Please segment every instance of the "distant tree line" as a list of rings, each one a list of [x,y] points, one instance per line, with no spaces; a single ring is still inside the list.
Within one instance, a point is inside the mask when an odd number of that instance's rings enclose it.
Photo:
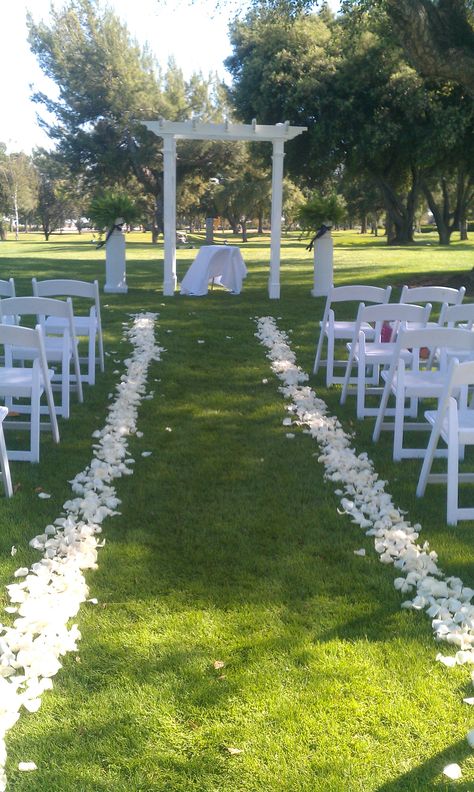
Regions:
[[[315,196],[337,197],[337,205],[344,208],[344,223],[375,233],[382,223],[390,245],[410,243],[423,215],[430,210],[442,244],[448,244],[455,230],[465,237],[474,198],[474,43],[473,10],[471,0],[345,0],[337,17],[322,3],[314,10],[312,0],[256,0],[245,17],[231,22],[231,53],[225,63],[234,80],[230,90],[213,75],[194,74],[188,81],[174,60],[163,73],[148,50],[140,47],[114,13],[90,0],[69,0],[61,10],[53,10],[49,24],[28,17],[29,42],[42,70],[60,88],[57,100],[39,92],[34,95],[42,125],[55,145],[54,151],[36,150],[33,155],[9,154],[0,145],[0,213],[17,223],[40,222],[46,237],[68,217],[80,225],[93,197],[104,188],[124,190],[134,199],[155,241],[163,230],[163,185],[162,142],[142,125],[139,120],[163,117],[173,120],[221,121],[228,118],[272,124],[286,119],[309,130],[287,145],[284,216],[289,226],[297,222],[300,206],[319,200]],[[190,226],[201,224],[205,216],[218,215],[245,238],[248,223],[256,223],[261,231],[268,216],[271,189],[270,150],[241,143],[180,141],[178,151],[178,216]]]

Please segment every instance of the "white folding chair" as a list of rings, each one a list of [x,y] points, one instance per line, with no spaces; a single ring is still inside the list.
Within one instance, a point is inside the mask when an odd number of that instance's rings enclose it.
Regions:
[[[91,299],[93,303],[87,315],[78,314],[74,307],[74,327],[77,338],[83,337],[88,339],[88,357],[80,357],[80,362],[87,362],[87,376],[82,375],[82,380],[93,386],[95,382],[96,354],[96,343],[98,347],[98,360],[101,372],[105,370],[105,363],[101,319],[99,289],[98,281],[89,282],[67,279],[56,279],[40,281],[33,277],[32,281],[33,295],[40,297],[63,297]],[[46,324],[48,332],[57,332],[59,328],[64,327],[65,322],[61,322],[53,317],[48,317]]]
[[[36,322],[42,326],[45,351],[48,364],[60,364],[52,379],[52,387],[61,390],[61,402],[56,408],[57,414],[67,419],[70,414],[70,392],[72,381],[70,374],[71,362],[73,366],[74,376],[73,383],[79,400],[82,404],[83,396],[78,351],[78,346],[75,333],[73,312],[71,299],[61,300],[49,298],[27,296],[4,299],[0,299],[0,322],[11,324],[11,317],[20,315],[22,319],[26,316],[36,316]],[[25,360],[32,361],[37,355],[37,349],[24,349],[16,350],[14,356],[16,361]],[[48,319],[59,322],[60,332],[53,334],[48,331]],[[40,409],[43,413],[48,409],[45,405]]]
[[[366,306],[361,302],[352,340],[347,346],[349,353],[340,401],[341,405],[345,403],[351,383],[356,383],[357,413],[358,418],[377,415],[379,408],[366,406],[366,395],[380,394],[382,390],[380,384],[380,369],[390,364],[396,347],[396,339],[399,329],[408,322],[422,326],[426,325],[432,305],[420,306],[409,304],[391,303]],[[389,341],[382,341],[383,326],[387,323],[391,325],[392,333]],[[368,341],[366,333],[362,328],[367,326],[372,328],[371,337]],[[355,379],[350,376],[355,365],[357,369],[357,374]]]
[[[382,373],[385,384],[381,399],[373,434],[374,442],[378,440],[382,429],[390,429],[394,431],[393,458],[396,462],[404,458],[419,458],[425,456],[426,448],[412,448],[403,446],[404,430],[424,430],[428,428],[426,422],[416,421],[412,423],[405,422],[405,401],[410,398],[412,409],[409,414],[413,417],[417,415],[419,398],[437,399],[441,397],[447,376],[448,360],[447,349],[451,354],[459,350],[461,354],[474,354],[474,333],[468,330],[456,328],[429,327],[420,329],[402,329],[399,334],[390,368]],[[439,368],[435,370],[424,367],[420,357],[420,349],[436,350],[439,357]],[[391,393],[395,398],[395,417],[393,422],[387,423],[384,420],[387,414],[387,405]],[[410,350],[409,362],[404,359],[403,350]]]
[[[448,376],[437,411],[426,411],[425,416],[432,429],[420,474],[416,492],[418,497],[423,497],[428,483],[447,483],[447,524],[456,525],[459,520],[474,520],[474,507],[459,507],[459,483],[474,483],[474,472],[459,472],[459,462],[464,456],[464,446],[474,444],[474,410],[467,406],[469,386],[474,386],[474,361],[460,362],[456,359],[451,359]],[[447,473],[430,473],[440,437],[447,444]]]
[[[326,366],[326,382],[327,386],[337,383],[343,383],[345,377],[334,375],[334,367],[346,366],[346,360],[335,358],[335,347],[338,340],[348,341],[352,339],[355,325],[355,319],[349,320],[336,319],[336,307],[343,303],[389,303],[391,291],[391,286],[385,288],[362,285],[355,285],[351,286],[332,287],[329,292],[320,326],[320,331],[312,373],[316,374],[320,366]],[[324,341],[327,341],[327,360],[322,359]],[[363,327],[369,335],[371,332],[371,326]]]
[[[0,406],[0,466],[3,483],[6,497],[13,497],[13,490],[9,464],[5,441],[3,429],[3,422],[8,413],[8,409],[4,406]]]
[[[54,372],[47,367],[41,326],[37,324],[36,329],[0,324],[0,345],[4,346],[5,365],[0,367],[0,398],[4,399],[9,412],[18,412],[15,400],[24,399],[29,401],[30,420],[18,420],[7,418],[4,422],[4,428],[30,429],[30,450],[8,450],[8,459],[38,462],[40,450],[40,429],[51,429],[54,442],[59,443],[59,432],[54,404],[51,382]],[[14,366],[15,348],[34,348],[38,356],[33,360],[31,367]],[[48,407],[49,420],[47,424],[40,421],[41,397],[45,394]]]

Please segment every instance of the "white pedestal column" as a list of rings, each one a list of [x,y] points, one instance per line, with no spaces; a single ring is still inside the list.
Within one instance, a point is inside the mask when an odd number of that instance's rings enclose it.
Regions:
[[[128,289],[126,281],[126,257],[125,248],[126,246],[124,234],[119,229],[114,229],[106,244],[106,282],[104,288],[104,292],[109,293],[127,293]]]
[[[269,297],[272,299],[279,299],[280,295],[280,264],[281,230],[282,202],[284,146],[283,140],[273,140],[272,169],[272,193],[271,216],[271,246],[270,265],[269,288]]]
[[[327,296],[333,285],[333,240],[330,231],[327,231],[321,238],[316,240],[314,246],[314,281],[311,293],[313,297]]]
[[[176,141],[174,136],[167,136],[163,137],[164,179],[164,271],[163,292],[164,296],[173,296],[177,286],[176,269]]]

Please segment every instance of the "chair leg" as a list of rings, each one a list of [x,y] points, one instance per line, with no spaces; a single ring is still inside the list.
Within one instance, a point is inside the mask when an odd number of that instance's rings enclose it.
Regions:
[[[9,464],[3,429],[3,425],[0,425],[0,465],[6,497],[13,497],[13,489],[12,484]]]
[[[416,497],[423,497],[425,493],[428,480],[431,471],[433,460],[440,436],[440,418],[437,419],[434,425],[433,425],[420,473],[416,491]]]
[[[404,388],[397,387],[395,412],[394,423],[393,457],[393,461],[400,461],[402,457],[404,428]],[[398,379],[397,385],[399,385],[399,381]]]
[[[89,336],[88,345],[88,385],[94,385],[95,383],[95,334],[91,333]]]
[[[447,523],[450,525],[457,525],[459,507],[458,503],[459,493],[459,457],[458,438],[457,415],[457,406],[453,399],[448,408],[448,453],[447,476]]]
[[[98,330],[98,337],[99,357],[100,369],[103,374],[105,370],[105,361],[103,341],[102,333]]]
[[[365,412],[365,386],[366,382],[365,377],[365,358],[360,356],[358,364],[357,376],[356,407],[357,419],[363,419]]]
[[[335,346],[334,337],[328,334],[327,339],[327,352],[326,375],[326,382],[327,388],[333,384],[334,370],[334,352]]]
[[[313,366],[313,374],[316,374],[319,368],[321,361],[322,352],[324,343],[325,332],[323,327],[321,327],[320,335],[318,341],[315,358]]]
[[[40,454],[40,406],[41,390],[39,382],[39,373],[36,381],[33,385],[31,395],[30,435],[30,461],[35,463],[39,462]]]
[[[44,383],[44,389],[46,396],[53,440],[55,443],[59,443],[60,439],[56,412],[50,380],[48,378]]]

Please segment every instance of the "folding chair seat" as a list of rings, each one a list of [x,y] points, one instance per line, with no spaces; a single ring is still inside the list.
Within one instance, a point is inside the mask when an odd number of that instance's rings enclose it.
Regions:
[[[464,458],[464,449],[466,445],[474,445],[474,410],[468,407],[468,388],[474,385],[474,360],[460,362],[454,358],[450,363],[447,381],[439,402],[438,411],[425,411],[425,417],[432,428],[430,437],[419,478],[416,493],[418,497],[423,497],[428,483],[447,483],[447,524],[456,525],[459,520],[474,520],[474,507],[459,507],[459,483],[474,483],[474,472],[459,472],[459,461]],[[447,473],[431,473],[433,461],[440,438],[447,444]]]
[[[344,303],[349,304],[349,308],[343,306],[342,310],[348,312],[351,303],[388,303],[391,292],[391,286],[385,288],[362,285],[355,285],[351,286],[332,287],[328,295],[322,319],[320,323],[320,331],[312,373],[316,374],[320,366],[326,366],[326,382],[327,386],[337,383],[343,383],[345,377],[334,375],[334,367],[346,367],[346,359],[335,358],[337,341],[350,341],[353,336],[355,325],[355,319],[348,320],[336,318],[336,309]],[[327,342],[327,356],[325,360],[322,359],[323,350],[325,341]],[[363,328],[369,337],[373,329],[368,325]]]
[[[3,430],[3,422],[8,413],[8,409],[4,406],[0,406],[0,468],[6,497],[13,497],[13,490],[9,464]]]
[[[40,281],[33,277],[32,281],[33,295],[40,297],[62,297],[81,298],[93,301],[89,313],[85,315],[79,314],[74,306],[74,328],[77,338],[86,338],[88,343],[88,355],[79,357],[81,363],[87,363],[87,375],[81,375],[82,380],[91,385],[95,384],[95,372],[97,359],[102,373],[105,367],[98,281],[89,282],[67,279],[56,279]],[[46,321],[46,328],[48,332],[56,332],[65,326],[65,322],[53,317],[48,317]],[[96,355],[96,344],[98,349],[98,359]]]
[[[52,380],[53,389],[58,389],[61,393],[61,401],[56,410],[58,414],[65,418],[69,418],[70,412],[70,392],[72,381],[70,370],[72,362],[74,374],[73,382],[79,402],[83,401],[82,385],[81,381],[77,339],[75,333],[73,312],[71,299],[59,300],[51,298],[31,297],[17,297],[13,298],[0,299],[0,321],[10,324],[12,317],[19,316],[23,317],[28,316],[36,316],[36,322],[42,326],[45,352],[48,364],[59,364],[56,369]],[[15,350],[14,357],[15,361],[32,361],[38,354],[36,349],[23,348]],[[49,319],[59,322],[56,334],[47,331]],[[41,411],[46,413],[47,407],[42,406]],[[21,405],[17,409],[21,412]]]
[[[30,429],[30,450],[7,450],[9,460],[39,461],[40,447],[40,429],[51,429],[54,442],[59,442],[59,433],[51,384],[51,380],[54,372],[47,367],[41,326],[37,324],[36,329],[0,324],[0,345],[4,346],[5,365],[0,367],[0,398],[4,399],[8,410],[17,412],[16,399],[29,400],[30,420],[13,420],[8,417],[4,422],[4,428]],[[33,361],[31,367],[15,366],[16,348],[25,349],[35,349],[37,356]],[[41,397],[45,395],[48,408],[49,420],[47,424],[40,421]]]
[[[430,303],[423,307],[411,304],[391,303],[366,306],[361,302],[352,340],[347,346],[349,353],[340,401],[341,405],[345,403],[351,383],[356,383],[357,413],[358,418],[377,415],[378,408],[366,406],[366,395],[381,394],[380,377],[380,369],[390,364],[396,347],[396,338],[399,330],[409,322],[422,326],[426,326],[431,308]],[[383,341],[383,329],[387,324],[391,326],[391,337],[389,341]],[[370,326],[372,332],[369,341],[363,327]],[[358,367],[355,379],[351,377],[353,366]]]
[[[374,442],[378,440],[382,429],[392,429],[394,433],[393,459],[397,461],[403,458],[417,458],[424,457],[427,448],[412,448],[403,446],[404,431],[424,430],[428,428],[425,421],[409,423],[405,422],[405,399],[411,400],[411,417],[417,416],[419,399],[437,399],[441,397],[446,380],[449,360],[447,349],[452,353],[459,350],[461,354],[474,354],[474,333],[468,330],[456,328],[431,327],[419,329],[402,329],[399,334],[390,368],[381,374],[385,382],[373,434]],[[439,369],[423,367],[423,362],[420,358],[420,350],[426,348],[432,352],[436,350],[439,357]],[[383,422],[387,413],[387,405],[391,393],[395,398],[395,414],[394,421],[390,423]],[[403,350],[410,350],[409,362],[404,357]]]

